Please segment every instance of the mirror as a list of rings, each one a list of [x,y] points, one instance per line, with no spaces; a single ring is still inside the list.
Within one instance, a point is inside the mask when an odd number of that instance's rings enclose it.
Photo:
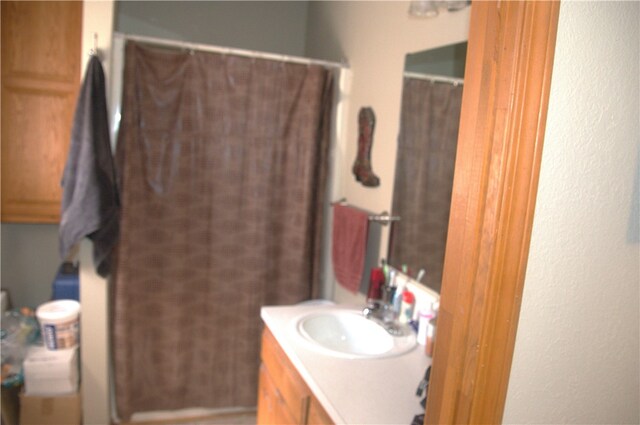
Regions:
[[[422,283],[440,293],[453,181],[462,96],[464,69],[467,46],[466,42],[406,55],[405,62],[402,101],[392,208],[392,214],[401,217],[401,221],[394,223],[390,237],[388,258],[391,265],[399,269],[406,269],[408,274],[414,278],[423,268],[424,272]]]

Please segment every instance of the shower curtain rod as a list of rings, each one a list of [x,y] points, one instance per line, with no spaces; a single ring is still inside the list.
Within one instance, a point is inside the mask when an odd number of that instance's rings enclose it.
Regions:
[[[455,85],[463,85],[465,81],[461,78],[458,78],[442,76],[435,75],[410,72],[404,72],[404,76],[410,78],[426,80],[434,82],[440,82],[447,83]]]
[[[144,36],[134,35],[116,32],[113,37],[120,37],[124,39],[162,46],[201,51],[264,59],[276,61],[295,63],[309,65],[317,65],[329,68],[333,68],[344,69],[349,67],[347,63],[341,63],[311,59],[301,57],[270,53],[244,49],[233,48],[204,44]]]

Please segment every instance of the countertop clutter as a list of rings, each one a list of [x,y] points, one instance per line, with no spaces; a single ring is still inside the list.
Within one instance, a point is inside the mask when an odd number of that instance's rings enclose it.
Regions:
[[[25,381],[24,392],[20,394],[20,425],[73,424],[81,424],[81,402],[79,388],[79,379],[78,346],[53,351],[41,346],[32,346],[24,362],[24,375]]]
[[[37,425],[82,424],[80,387],[79,348],[79,321],[80,305],[76,300],[65,300],[52,301],[41,304],[34,313],[30,308],[22,308],[18,310],[9,310],[2,315],[2,408],[3,423],[26,425]]]
[[[357,311],[362,309],[357,306],[300,304],[294,306],[262,307],[261,317],[273,336],[321,406],[335,424],[410,424],[414,416],[423,412],[416,389],[426,369],[431,364],[431,359],[425,355],[423,346],[417,345],[411,350],[402,354],[389,357],[373,358],[345,358],[325,353],[310,346],[297,331],[297,325],[301,318],[310,313],[322,312],[328,310],[349,308]]]

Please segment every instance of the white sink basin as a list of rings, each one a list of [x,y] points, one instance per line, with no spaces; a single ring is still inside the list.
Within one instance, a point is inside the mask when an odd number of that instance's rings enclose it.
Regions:
[[[330,355],[351,358],[370,358],[394,356],[407,352],[416,345],[415,335],[410,331],[401,336],[393,336],[379,324],[364,317],[361,312],[354,310],[336,309],[310,313],[297,320],[297,330],[311,349]]]

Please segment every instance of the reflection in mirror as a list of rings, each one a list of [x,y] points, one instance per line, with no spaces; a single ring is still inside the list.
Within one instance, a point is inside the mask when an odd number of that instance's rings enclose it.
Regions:
[[[391,264],[399,268],[406,267],[410,275],[415,276],[423,268],[425,272],[422,282],[435,291],[440,292],[452,190],[462,95],[466,42],[415,54],[410,54],[406,57],[394,188],[392,213],[401,217],[401,221],[394,224],[390,240],[388,257]]]

